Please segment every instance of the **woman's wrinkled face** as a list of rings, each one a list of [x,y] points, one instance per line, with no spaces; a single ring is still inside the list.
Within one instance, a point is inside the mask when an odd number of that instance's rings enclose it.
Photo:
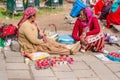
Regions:
[[[81,10],[80,13],[79,17],[81,20],[86,22],[87,21],[87,17],[83,10]]]
[[[33,22],[34,22],[36,18],[36,14],[35,14],[31,17]]]

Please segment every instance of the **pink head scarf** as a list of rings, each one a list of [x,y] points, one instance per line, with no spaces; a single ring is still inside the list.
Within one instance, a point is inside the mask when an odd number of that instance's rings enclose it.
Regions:
[[[21,24],[26,21],[29,17],[35,14],[36,14],[36,9],[32,8],[33,7],[28,7],[24,12],[24,14],[23,18],[19,21],[18,25],[18,29],[19,29]]]
[[[82,26],[85,27],[89,27],[90,24],[92,19],[93,13],[93,11],[91,9],[87,8],[85,8],[85,11],[88,21],[87,23],[83,21],[82,22]]]

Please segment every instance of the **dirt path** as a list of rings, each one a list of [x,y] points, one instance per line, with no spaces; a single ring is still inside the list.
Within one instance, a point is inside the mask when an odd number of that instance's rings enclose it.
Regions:
[[[45,26],[48,26],[48,24],[54,23],[57,27],[58,30],[71,30],[73,26],[73,25],[65,23],[64,19],[65,15],[65,14],[69,14],[72,4],[70,3],[68,3],[64,1],[63,10],[65,10],[56,14],[52,14],[48,15],[49,14],[39,16],[38,14],[37,17],[36,21],[42,30]],[[12,19],[8,20],[7,19],[3,19],[2,18],[1,23],[5,23],[10,24],[10,23],[16,25],[17,25],[17,24],[19,20]]]
[[[40,27],[42,29],[47,26],[49,25],[47,24],[53,24],[53,23],[57,26],[57,30],[71,31],[72,30],[74,25],[73,24],[69,24],[64,21],[65,15],[65,14],[69,14],[73,4],[71,3],[67,3],[69,2],[64,1],[63,8],[64,11],[54,14],[47,15],[49,14],[41,15],[37,15],[36,21]],[[7,19],[3,19],[1,20],[0,18],[0,20],[3,24],[3,22],[10,24],[10,23],[16,25],[17,25],[17,24],[19,20],[12,19],[8,20]],[[120,36],[119,34],[114,33],[109,29],[104,29],[104,31],[110,33]],[[102,24],[101,26],[103,26]]]
[[[63,9],[65,11],[61,12],[60,12],[56,14],[45,15],[39,16],[37,18],[37,20],[36,20],[41,29],[45,27],[46,26],[48,26],[48,24],[54,23],[57,27],[58,30],[71,30],[73,26],[74,25],[68,24],[64,21],[65,14],[69,14],[72,4],[68,4],[67,2],[64,2]]]

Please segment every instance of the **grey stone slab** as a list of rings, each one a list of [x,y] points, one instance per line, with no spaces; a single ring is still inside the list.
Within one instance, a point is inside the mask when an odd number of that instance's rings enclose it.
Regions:
[[[12,78],[25,79],[31,79],[31,78],[30,74],[28,70],[7,70],[8,76],[8,78]]]
[[[120,64],[105,64],[114,72],[120,72]]]
[[[108,50],[110,52],[118,52],[118,48],[117,48],[113,45],[105,45],[105,50]]]
[[[120,48],[120,33],[119,35],[118,42],[115,44],[112,45],[119,50],[116,52],[119,52]]]
[[[35,80],[33,79],[26,79],[14,78],[10,78],[7,80]]]
[[[0,53],[0,59],[4,59],[4,57],[3,53]]]
[[[116,25],[114,24],[113,26],[116,30],[120,32],[120,25]]]
[[[19,52],[8,51],[4,51],[5,56],[8,57],[22,57],[21,53]]]
[[[73,61],[82,61],[81,57],[84,56],[84,55],[79,52],[78,53],[78,54],[70,56],[75,60]]]
[[[0,61],[0,71],[5,71],[6,67],[6,63],[3,59],[1,60]]]
[[[73,72],[55,72],[56,77],[59,78],[76,78],[76,77]]]
[[[61,64],[63,65],[57,65],[56,67],[52,67],[53,71],[62,71],[66,72],[67,71],[71,71],[70,67],[66,64]]]
[[[78,70],[74,71],[74,73],[77,77],[81,78],[79,77],[91,77],[89,78],[93,77],[97,77],[95,73],[91,70]]]
[[[103,80],[119,80],[118,77],[113,72],[111,72],[111,70],[100,61],[98,60],[95,60],[96,58],[94,56],[87,56],[82,59],[92,68],[93,71]],[[94,59],[95,61],[93,61]],[[96,61],[96,62],[95,62]]]
[[[72,71],[73,70],[86,69],[90,69],[88,65],[83,62],[74,62],[74,64],[69,66],[71,67]]]
[[[100,60],[92,55],[87,55],[80,58],[85,62],[89,60],[90,63],[100,62]]]
[[[1,48],[1,53],[4,53],[4,48]]]
[[[29,69],[28,65],[24,63],[6,63],[7,68],[6,66],[6,68],[9,69],[14,69],[12,70],[16,69],[14,70],[19,69]]]
[[[11,63],[24,63],[24,58],[22,57],[7,57],[6,60],[6,62]]]
[[[79,80],[100,80],[102,79],[96,78],[79,78]]]
[[[10,46],[6,46],[5,48],[4,46],[4,51],[11,51],[11,50]]]
[[[111,60],[109,61],[101,61],[105,64],[119,64],[120,62],[116,62]]]
[[[1,46],[0,49],[0,55],[2,52],[3,48]]]
[[[61,80],[79,80],[76,78],[67,78],[65,79],[58,79]]]
[[[41,70],[43,69],[37,70],[35,69],[35,65],[32,65],[31,68],[32,72],[34,77],[54,77],[55,76],[53,72],[50,68],[46,69]]]
[[[35,79],[33,80],[59,80],[55,77],[35,77]]]
[[[94,52],[88,51],[84,52],[86,53],[81,53],[81,51],[79,51],[78,54],[74,55],[72,55],[72,56],[74,60],[74,61],[79,62],[84,61],[81,59],[87,56],[91,56],[93,54],[90,54]]]
[[[119,78],[120,80],[120,72],[116,73],[115,73]]]
[[[5,71],[0,71],[0,80],[8,80],[7,72]]]

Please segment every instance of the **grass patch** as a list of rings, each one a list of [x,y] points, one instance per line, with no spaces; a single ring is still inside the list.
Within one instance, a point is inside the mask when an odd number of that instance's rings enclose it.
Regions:
[[[2,8],[0,8],[0,18],[5,18],[5,16],[6,10]]]
[[[50,14],[54,14],[60,12],[64,11],[63,10],[63,8],[40,8],[39,10],[38,8],[37,15],[43,15]],[[4,9],[0,8],[0,18],[6,18],[7,15],[11,20],[13,17],[12,13],[9,13],[11,12]],[[18,19],[22,18],[23,14],[23,11],[22,13],[18,13],[14,15],[14,19]]]
[[[64,11],[63,10],[63,8],[40,8],[38,12],[36,13],[39,15],[50,14],[54,14],[60,12]]]

